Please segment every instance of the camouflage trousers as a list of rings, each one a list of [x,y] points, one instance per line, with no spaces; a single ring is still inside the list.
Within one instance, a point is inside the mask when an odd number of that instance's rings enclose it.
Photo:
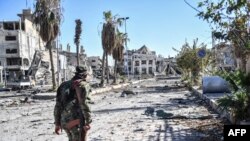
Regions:
[[[74,127],[72,129],[68,130],[66,129],[65,131],[67,134],[69,141],[79,141],[80,135],[80,130],[78,126]],[[85,138],[80,141],[87,141],[87,137],[86,139],[87,136],[86,135],[82,135],[83,138]],[[82,133],[85,134],[87,133]]]

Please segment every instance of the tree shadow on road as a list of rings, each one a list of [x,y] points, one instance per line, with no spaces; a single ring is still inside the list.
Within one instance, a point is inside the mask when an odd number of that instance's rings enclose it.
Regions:
[[[218,125],[224,123],[210,122],[211,123],[206,122],[205,124],[197,125],[197,123],[195,127],[185,127],[188,125],[177,125],[173,126],[170,122],[169,124],[169,120],[164,120],[164,125],[160,125],[154,132],[156,132],[155,136],[152,135],[148,136],[148,141],[222,141],[223,139],[223,135],[221,127],[223,127],[223,125]],[[189,122],[193,122],[194,124],[197,122],[191,121]]]
[[[180,118],[183,116],[177,116],[178,118],[177,119],[175,115],[165,118],[160,118],[158,119],[164,120],[164,125],[160,125],[156,131],[155,129],[155,136],[148,136],[148,141],[222,141],[223,139],[223,125],[225,124],[229,124],[229,121],[216,115],[218,115],[218,113],[217,113],[210,108],[206,103],[206,102],[202,100],[195,96],[188,94],[187,97],[183,98],[173,98],[168,101],[169,104],[167,106],[165,110],[167,111],[166,114],[171,114],[171,107],[168,106],[170,106],[174,107],[178,106],[181,107],[177,110],[183,109],[183,112],[179,114],[184,114],[184,118]],[[202,106],[203,106],[207,109],[207,113],[200,113],[196,110],[191,112],[190,115],[185,113],[185,108],[195,107],[193,108],[198,109]],[[156,105],[165,107],[166,105],[162,104],[158,104]]]

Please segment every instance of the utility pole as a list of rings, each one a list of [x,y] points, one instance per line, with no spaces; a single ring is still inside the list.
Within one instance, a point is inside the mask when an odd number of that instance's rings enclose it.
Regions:
[[[127,72],[127,76],[129,80],[129,73],[128,60],[128,53],[127,40],[128,39],[127,36],[128,38],[126,26],[126,21],[130,18],[128,17],[122,17],[124,18],[119,18],[124,21],[125,21],[125,30],[126,40],[125,40],[126,54],[127,58],[125,63]]]
[[[57,42],[56,46],[57,50],[57,86],[61,85],[60,84],[60,66],[59,53],[59,40],[57,36]]]

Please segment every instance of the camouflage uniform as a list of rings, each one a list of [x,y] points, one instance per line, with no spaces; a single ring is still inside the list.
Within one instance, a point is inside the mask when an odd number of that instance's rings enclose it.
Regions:
[[[76,126],[69,130],[66,128],[66,124],[70,121],[77,119],[81,119],[80,118],[79,112],[82,112],[84,116],[85,120],[85,124],[89,124],[92,122],[90,112],[91,114],[90,108],[87,101],[89,99],[90,88],[89,84],[85,81],[82,80],[78,82],[78,86],[82,89],[82,103],[79,109],[79,105],[76,92],[73,88],[73,81],[75,80],[68,80],[70,81],[63,82],[57,90],[56,103],[54,110],[54,115],[55,123],[56,125],[60,125],[66,132],[69,138],[69,141],[78,141],[79,139],[79,126]]]

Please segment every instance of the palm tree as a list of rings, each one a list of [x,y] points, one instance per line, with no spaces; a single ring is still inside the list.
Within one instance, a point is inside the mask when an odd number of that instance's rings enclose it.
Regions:
[[[38,0],[36,1],[35,10],[33,14],[34,23],[36,26],[39,33],[39,34],[44,42],[46,42],[46,47],[49,51],[50,57],[51,66],[52,80],[53,87],[51,88],[54,90],[56,89],[55,74],[54,70],[53,57],[52,46],[52,42],[58,35],[60,29],[59,29],[61,18],[60,4],[60,0]]]
[[[76,19],[78,20],[75,20],[76,24],[75,30],[75,34],[74,43],[76,44],[77,58],[77,65],[79,65],[79,50],[80,38],[82,30],[81,26],[82,24],[81,20],[80,19]]]
[[[114,61],[115,59],[114,74],[114,83],[116,83],[117,77],[117,62],[121,62],[124,56],[123,51],[124,53],[124,44],[127,39],[126,36],[127,35],[118,31],[120,30],[117,30],[116,41],[116,47],[113,49],[112,54]]]
[[[105,58],[106,60],[106,69],[107,79],[107,83],[109,83],[109,76],[108,59],[108,55],[111,55],[112,51],[115,46],[115,44],[116,32],[115,34],[116,28],[115,23],[114,19],[115,19],[112,15],[111,11],[106,11],[108,12],[103,12],[104,17],[105,19],[105,23],[103,23],[102,36],[101,35],[102,41],[103,52],[102,67],[102,74],[101,83],[102,87],[104,83],[105,67]]]

